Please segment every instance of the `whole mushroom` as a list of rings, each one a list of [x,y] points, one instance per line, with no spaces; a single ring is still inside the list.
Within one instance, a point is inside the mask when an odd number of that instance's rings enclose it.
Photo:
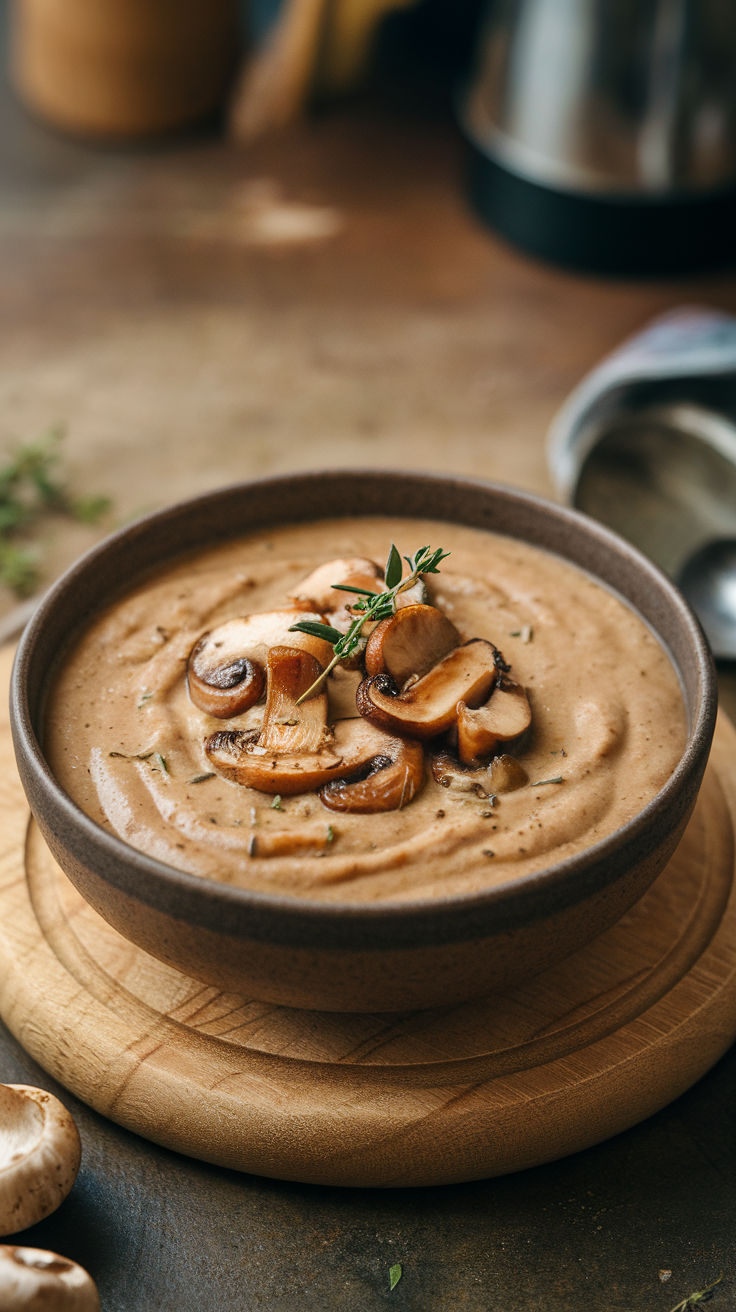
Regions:
[[[53,1095],[31,1086],[0,1084],[0,1236],[15,1234],[38,1222],[54,1211],[68,1194],[77,1176],[81,1157],[80,1139],[74,1121],[63,1105]],[[6,1306],[0,1298],[0,1308]]]
[[[0,1245],[0,1308],[5,1312],[100,1312],[100,1301],[95,1283],[84,1269],[76,1263],[49,1251],[25,1247]]]

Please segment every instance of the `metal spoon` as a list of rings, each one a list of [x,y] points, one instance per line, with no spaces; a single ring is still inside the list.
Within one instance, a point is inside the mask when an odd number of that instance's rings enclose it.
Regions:
[[[725,538],[713,541],[696,551],[686,560],[677,578],[678,585],[700,620],[716,657],[736,660],[736,538]]]

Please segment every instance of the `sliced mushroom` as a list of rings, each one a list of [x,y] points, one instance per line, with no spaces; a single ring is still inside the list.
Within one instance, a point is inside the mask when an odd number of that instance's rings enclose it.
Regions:
[[[500,655],[491,643],[482,639],[474,639],[444,657],[431,671],[400,695],[390,677],[382,674],[364,680],[358,691],[357,705],[361,715],[389,732],[421,739],[433,738],[447,729],[456,721],[458,703],[462,701],[469,706],[478,706],[487,698],[498,674],[497,661]]]
[[[432,774],[437,783],[453,792],[462,793],[470,793],[481,798],[487,798],[494,790],[489,769],[469,769],[463,766],[448,752],[441,752],[434,757],[432,763]]]
[[[322,614],[281,610],[260,613],[227,621],[199,639],[190,656],[188,666],[188,682],[190,697],[198,708],[218,718],[231,718],[244,712],[261,698],[264,686],[263,668],[272,647],[284,643],[312,654],[324,667],[332,657],[332,649],[329,643],[307,634],[288,632],[295,619],[317,621],[323,620]]]
[[[214,733],[205,742],[205,750],[209,763],[219,774],[242,786],[249,787],[268,794],[287,796],[316,791],[333,777],[341,764],[341,758],[326,748],[323,752],[289,756],[267,751],[259,746],[253,735],[235,730],[222,730]]]
[[[326,806],[332,810],[366,812],[393,809],[408,804],[423,782],[423,751],[420,745],[387,734],[361,718],[336,723],[332,752],[328,749],[319,754],[289,756],[265,753],[251,737],[238,731],[221,731],[209,738],[206,748],[209,759],[221,773],[239,783],[270,794],[290,795],[318,790]],[[343,788],[333,791],[324,788],[334,780],[340,780]],[[259,834],[256,839],[255,854],[262,855]]]
[[[493,789],[494,793],[507,793],[515,791],[527,785],[529,781],[528,774],[522,765],[512,756],[505,754],[493,758],[490,768]]]
[[[310,653],[291,646],[276,646],[269,651],[267,667],[267,697],[264,718],[258,746],[269,752],[303,754],[321,751],[332,736],[327,726],[328,696],[324,686],[299,706],[299,701],[319,678],[323,668],[319,661]]]
[[[358,588],[371,592],[384,591],[383,573],[376,563],[365,558],[339,558],[320,566],[298,584],[294,590],[287,594],[289,598],[302,604],[307,602],[317,610],[327,613],[337,610],[345,603],[348,594],[340,591],[333,586],[345,584],[350,588]]]
[[[252,836],[248,851],[250,856],[261,858],[298,855],[313,855],[327,851],[332,840],[327,828],[324,824],[319,831],[311,830],[283,830],[271,832],[264,830],[255,832]]]
[[[388,735],[365,720],[346,722],[336,730],[336,746],[342,751],[343,763],[340,769],[340,778],[333,780],[321,789],[319,795],[324,805],[332,811],[365,814],[401,809],[409,803],[424,784],[424,750],[421,743],[404,738]],[[352,768],[348,764],[352,759],[355,763]]]
[[[461,645],[462,639],[454,625],[437,608],[427,605],[409,605],[397,611],[394,615],[378,624],[369,638],[365,653],[365,667],[368,675],[388,674],[400,689],[412,675],[420,679],[446,656]]]
[[[331,748],[332,734],[327,725],[328,696],[324,688],[299,706],[297,701],[319,677],[323,667],[315,657],[294,647],[273,647],[268,656],[267,674],[268,690],[263,724],[259,736],[241,731],[221,731],[212,735],[205,743],[205,751],[210,761],[220,773],[240,784],[268,793],[285,795],[313,791],[332,778],[341,760]]]
[[[331,724],[344,719],[354,719],[359,718],[356,702],[357,691],[362,681],[362,674],[358,671],[345,669],[338,665],[332,672],[327,681],[326,685],[329,706],[328,719]]]
[[[493,755],[499,743],[512,741],[528,730],[531,724],[531,710],[525,689],[503,674],[489,700],[477,709],[470,709],[464,702],[458,705],[457,729],[458,733],[458,752],[461,762],[468,765],[475,765]]]
[[[50,1251],[28,1247],[0,1245],[0,1308],[6,1312],[100,1312],[100,1301],[95,1283],[86,1271],[76,1263]]]
[[[0,1236],[16,1233],[36,1223],[54,1211],[69,1193],[79,1169],[81,1152],[79,1136],[73,1119],[58,1099],[43,1090],[24,1085],[0,1084]]]

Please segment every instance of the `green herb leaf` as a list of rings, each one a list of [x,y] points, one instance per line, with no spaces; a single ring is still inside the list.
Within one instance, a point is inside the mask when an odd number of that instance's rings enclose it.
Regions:
[[[390,1292],[394,1289],[401,1279],[403,1274],[401,1263],[396,1263],[390,1268],[389,1275]]]
[[[285,812],[285,808],[282,806],[281,799],[281,795],[276,795],[273,800],[271,804],[271,809],[278,811]]]
[[[356,594],[360,596],[375,596],[380,594],[364,588],[358,588],[350,585],[342,584],[330,584],[331,588],[341,591],[345,591]]]
[[[169,774],[168,766],[165,758],[162,754],[157,752],[155,756],[160,768],[164,773]]]
[[[385,570],[385,581],[386,585],[389,589],[393,588],[401,581],[403,573],[403,564],[399,553],[394,543],[392,542]]]
[[[290,627],[288,632],[301,632],[324,640],[334,646],[343,636],[339,631],[328,625],[315,621],[301,621]]]
[[[548,779],[537,781],[529,786],[533,787],[555,784],[560,784],[564,781],[562,775]]]
[[[215,777],[214,772],[208,772],[193,776],[188,780],[188,784],[198,784]]]
[[[334,841],[335,835],[333,827],[330,825],[327,830],[327,843],[330,844]]]

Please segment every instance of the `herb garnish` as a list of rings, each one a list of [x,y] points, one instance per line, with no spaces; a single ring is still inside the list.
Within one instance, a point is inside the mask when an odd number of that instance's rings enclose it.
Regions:
[[[327,829],[326,841],[329,845],[334,841],[335,835],[333,827],[330,825]]]
[[[191,777],[187,782],[189,784],[198,784],[215,777],[214,772],[209,772],[205,773],[201,773]]]
[[[282,804],[280,795],[276,795],[273,800],[270,808],[284,813],[285,809]]]
[[[433,550],[428,546],[420,548],[412,557],[403,557],[409,566],[410,574],[403,579],[403,563],[396,546],[392,542],[384,574],[386,590],[379,593],[340,584],[331,585],[337,590],[356,593],[360,599],[351,606],[352,612],[359,612],[344,635],[331,626],[313,621],[301,621],[288,630],[300,632],[323,639],[333,646],[333,659],[315,682],[297,701],[297,706],[313,694],[340,661],[351,656],[366,643],[361,631],[367,622],[377,622],[390,617],[396,612],[396,599],[398,595],[414,586],[422,575],[439,572],[439,565],[450,553],[441,549]]]
[[[64,434],[62,427],[52,427],[34,442],[18,448],[8,463],[0,469],[0,581],[21,597],[30,595],[39,583],[37,553],[33,548],[17,545],[13,540],[16,534],[26,532],[43,514],[54,513],[67,515],[83,523],[94,524],[110,509],[111,503],[107,497],[74,498],[56,475],[55,468],[59,462],[59,446]]]
[[[394,1289],[402,1277],[402,1268],[401,1264],[397,1263],[390,1268],[389,1275],[390,1292]]]
[[[716,1281],[699,1291],[693,1293],[676,1305],[670,1312],[684,1312],[688,1309],[696,1307],[701,1303],[708,1301],[712,1296],[712,1292],[724,1277],[722,1272]]]
[[[553,778],[537,781],[529,786],[533,787],[555,784],[560,784],[565,781],[561,775]]]

